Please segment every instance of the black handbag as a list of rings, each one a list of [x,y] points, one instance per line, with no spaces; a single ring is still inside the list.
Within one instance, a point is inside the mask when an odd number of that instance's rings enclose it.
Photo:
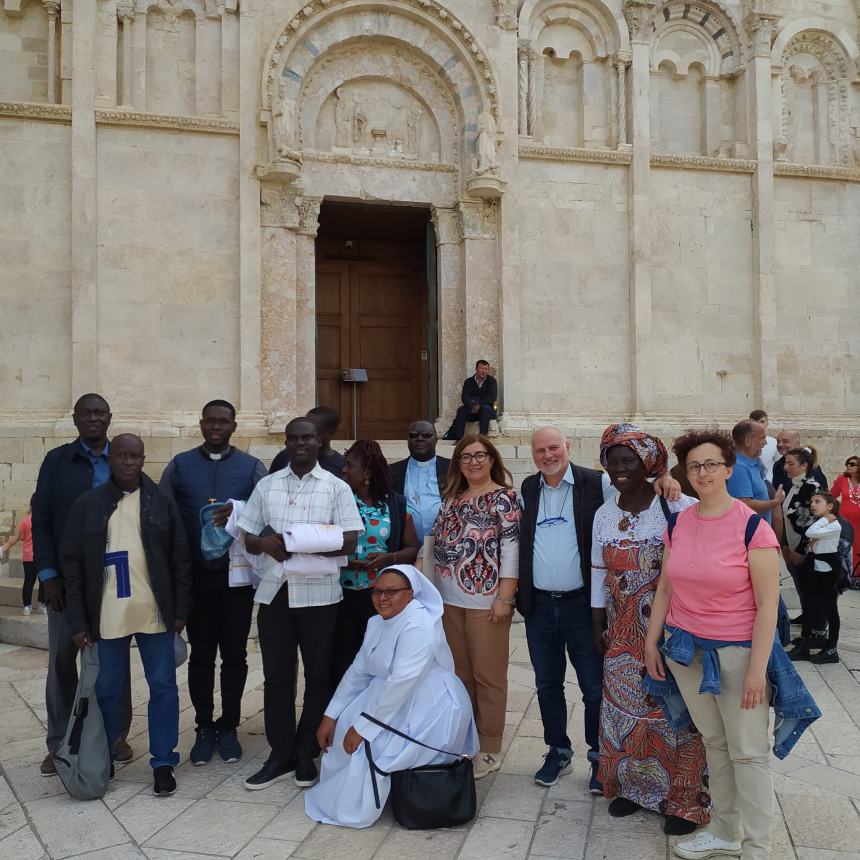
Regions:
[[[395,820],[404,828],[420,830],[457,826],[467,823],[475,817],[477,805],[472,763],[471,759],[429,746],[378,720],[364,712],[361,716],[388,731],[422,747],[457,758],[453,763],[445,765],[430,765],[387,773],[378,768],[372,757],[370,742],[365,740],[364,747],[371,773],[375,804],[377,809],[381,807],[376,776],[391,776],[390,799]]]

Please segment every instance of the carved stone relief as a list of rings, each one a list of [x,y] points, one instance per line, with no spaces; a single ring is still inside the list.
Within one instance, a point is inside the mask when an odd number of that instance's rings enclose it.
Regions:
[[[314,139],[317,151],[369,156],[399,158],[424,162],[439,162],[441,153],[438,128],[427,105],[399,83],[374,79],[358,79],[339,85],[323,103],[316,120]]]

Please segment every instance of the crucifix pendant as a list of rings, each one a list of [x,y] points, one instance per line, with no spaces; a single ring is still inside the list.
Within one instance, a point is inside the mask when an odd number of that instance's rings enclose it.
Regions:
[[[618,526],[621,531],[625,531],[629,530],[630,526],[630,521],[626,515],[619,521]]]

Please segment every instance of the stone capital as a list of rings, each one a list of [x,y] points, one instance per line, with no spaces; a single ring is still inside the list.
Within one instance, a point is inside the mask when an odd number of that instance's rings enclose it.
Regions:
[[[652,0],[625,0],[623,7],[623,14],[629,30],[631,42],[650,43],[650,30],[652,18],[656,5]]]
[[[260,194],[261,212],[261,227],[278,227],[297,231],[301,226],[299,208],[297,204],[301,197],[300,193],[288,191],[277,185],[262,185]]]
[[[296,199],[295,204],[297,208],[299,224],[298,229],[298,234],[312,237],[316,237],[319,225],[319,217],[320,209],[323,198],[307,196],[302,195]]]
[[[617,51],[611,58],[611,62],[616,69],[626,68],[631,64],[632,58],[631,53],[624,51]]]
[[[132,20],[135,16],[135,10],[132,3],[119,3],[116,8],[117,17],[119,20],[128,19]]]
[[[743,25],[749,41],[751,57],[771,57],[771,46],[774,32],[782,17],[777,10],[775,0],[747,0],[743,5]]]
[[[53,20],[60,14],[60,0],[42,0],[42,4],[49,19]]]
[[[458,209],[463,239],[492,239],[497,237],[499,204],[497,199],[479,200],[469,200],[465,199],[458,202]]]
[[[460,244],[463,239],[459,212],[454,208],[447,208],[431,206],[431,216],[436,236],[437,245],[452,244]]]

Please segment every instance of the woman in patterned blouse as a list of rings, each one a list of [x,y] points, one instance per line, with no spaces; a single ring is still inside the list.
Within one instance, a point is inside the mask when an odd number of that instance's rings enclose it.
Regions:
[[[520,508],[510,474],[496,448],[485,435],[463,437],[456,445],[443,492],[444,504],[433,527],[435,580],[444,602],[443,626],[454,658],[456,673],[469,693],[479,734],[480,752],[473,765],[476,780],[500,768],[502,736],[505,723],[509,634],[518,577],[519,528]]]

